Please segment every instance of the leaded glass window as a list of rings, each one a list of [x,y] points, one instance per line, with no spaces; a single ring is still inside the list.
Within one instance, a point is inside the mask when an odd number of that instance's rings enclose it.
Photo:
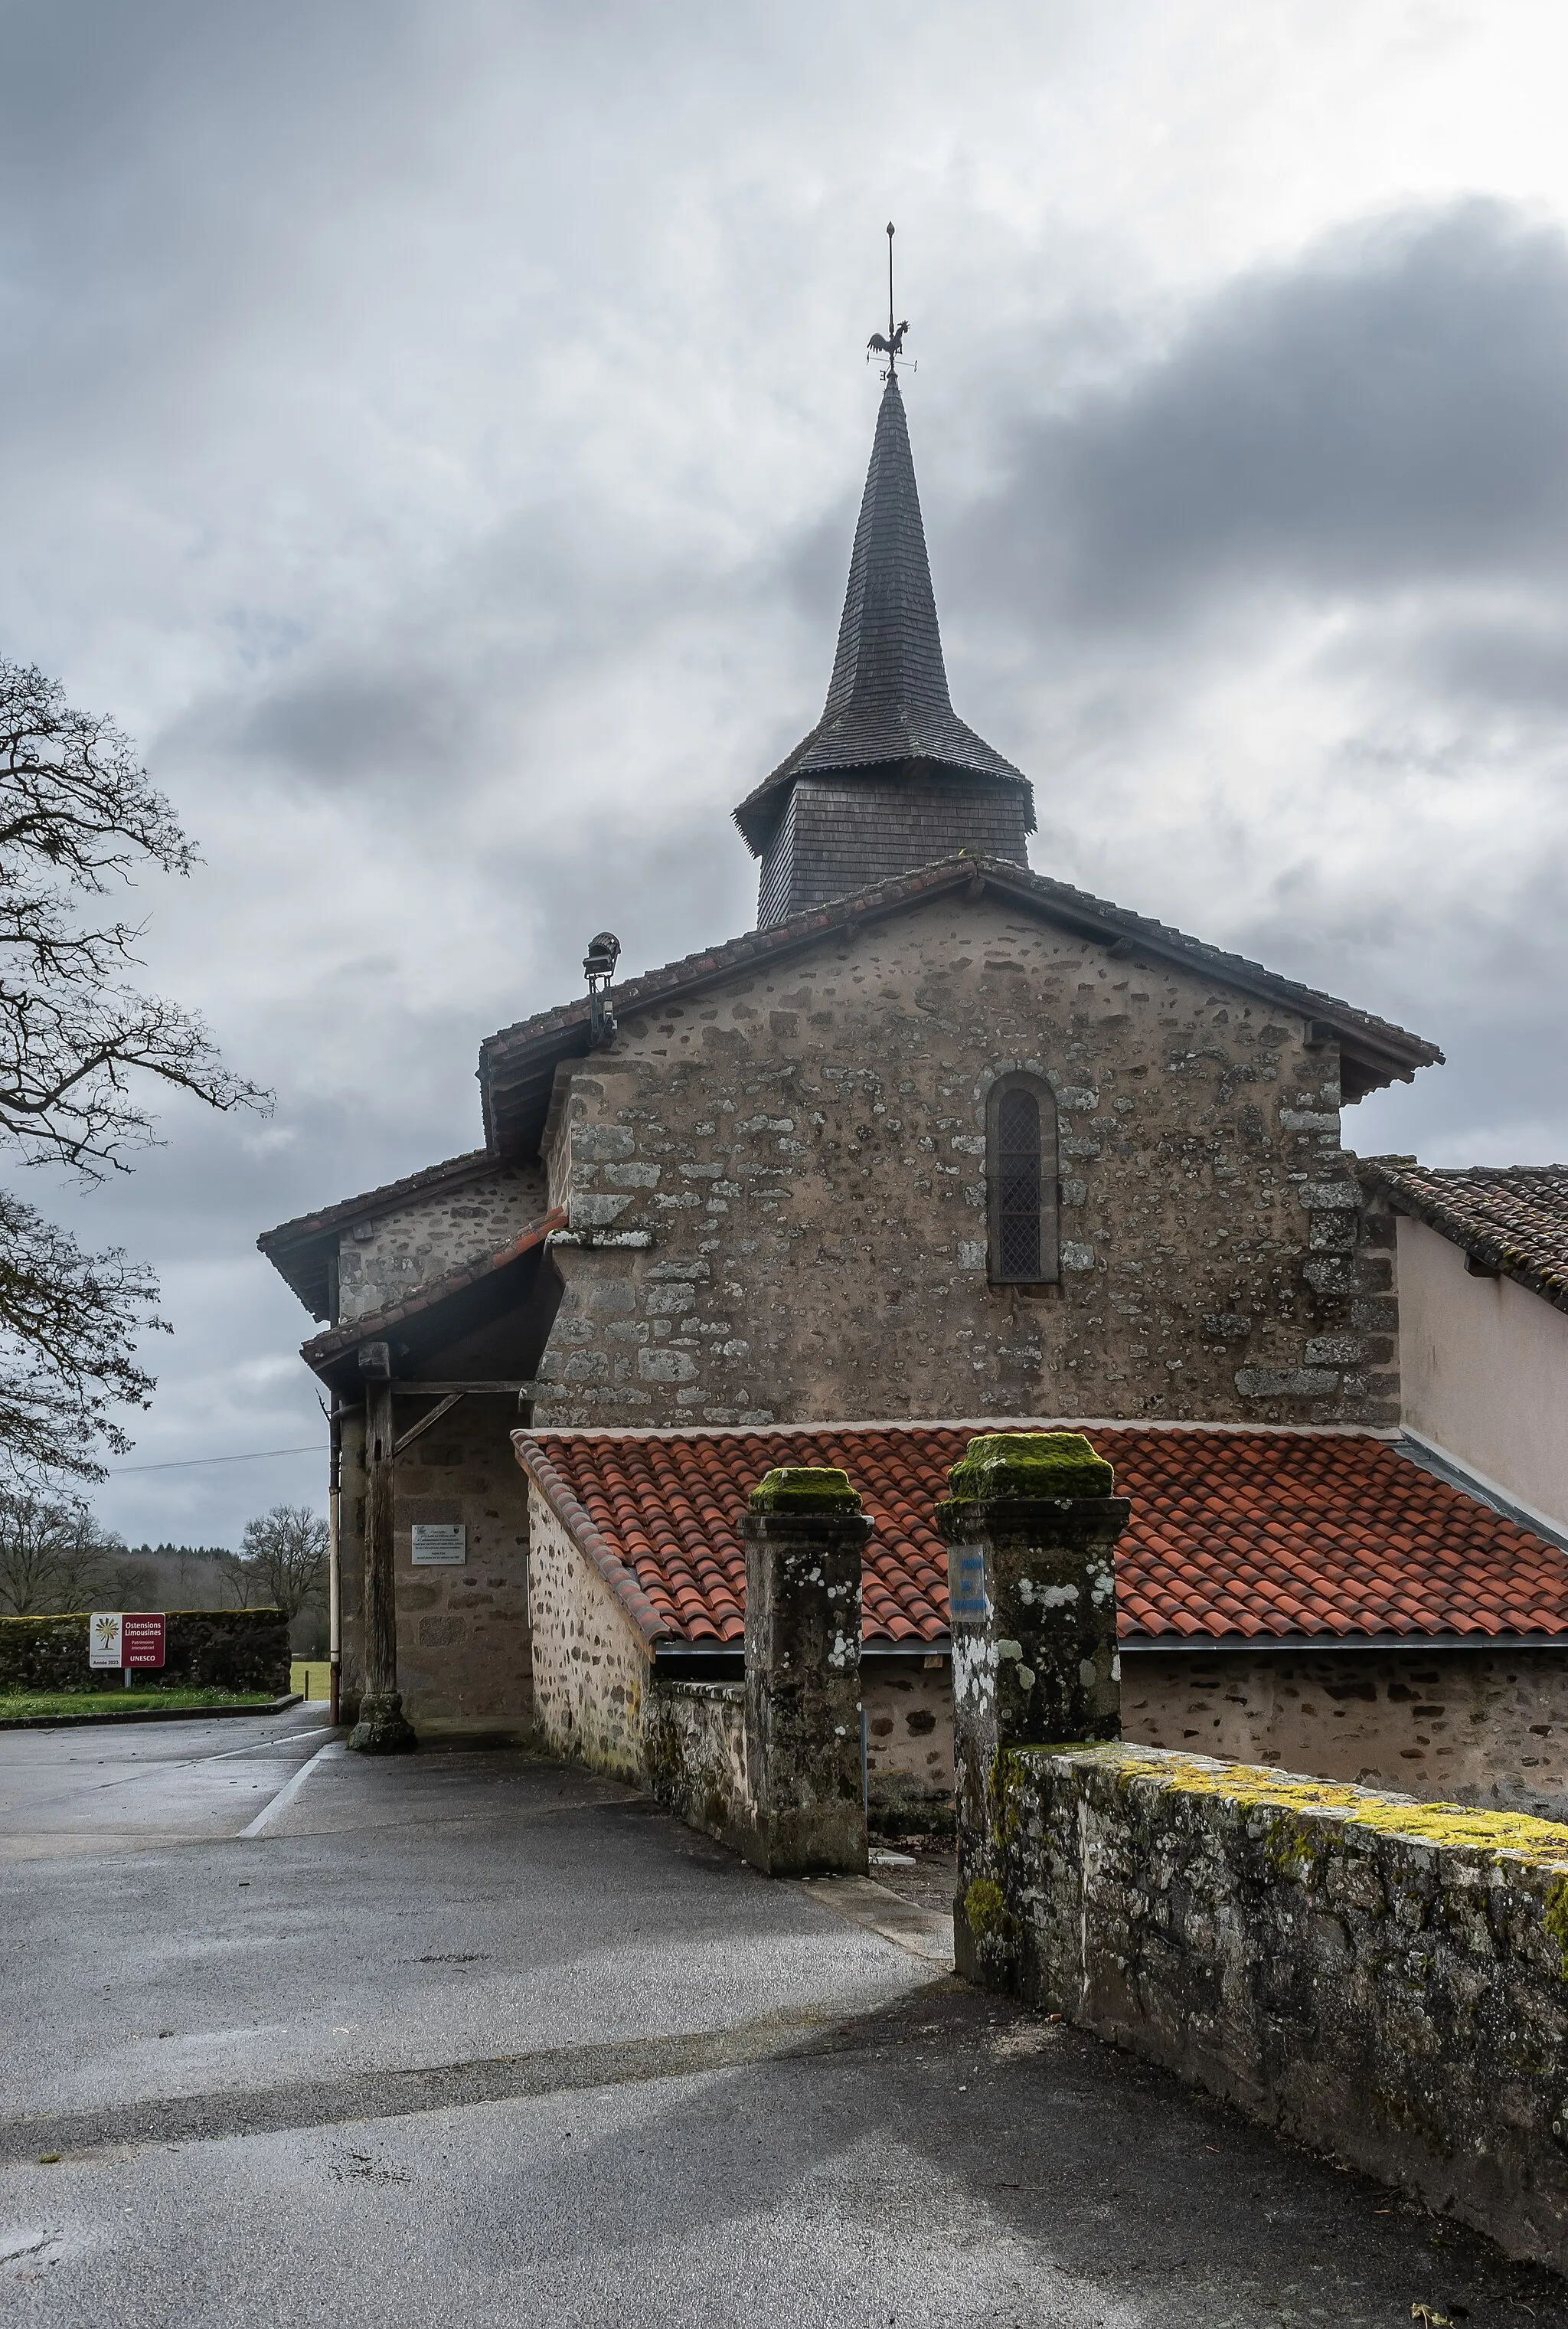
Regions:
[[[1028,1076],[1008,1076],[993,1090],[989,1114],[988,1167],[991,1203],[991,1278],[996,1283],[1030,1286],[1054,1281],[1056,1276],[1056,1106],[1048,1089]]]

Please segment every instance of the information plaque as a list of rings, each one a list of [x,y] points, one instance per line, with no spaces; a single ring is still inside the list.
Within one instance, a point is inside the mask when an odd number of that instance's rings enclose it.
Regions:
[[[414,1523],[411,1530],[413,1566],[464,1566],[466,1559],[465,1526],[460,1523],[451,1524]]]

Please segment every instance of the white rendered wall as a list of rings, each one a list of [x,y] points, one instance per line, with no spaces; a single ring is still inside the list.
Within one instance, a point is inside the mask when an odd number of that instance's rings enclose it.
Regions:
[[[1401,1215],[1396,1228],[1403,1410],[1406,1424],[1492,1485],[1560,1527],[1568,1527],[1568,1315],[1509,1278],[1485,1279],[1466,1274],[1464,1250],[1423,1223]]]

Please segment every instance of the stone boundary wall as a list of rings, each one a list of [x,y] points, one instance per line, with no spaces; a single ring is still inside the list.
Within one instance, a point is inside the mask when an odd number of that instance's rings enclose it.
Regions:
[[[1568,2267],[1568,1829],[1517,1815],[1471,1811],[1152,1749],[1112,1745],[1000,1749],[990,1789],[993,1877],[975,1879],[957,1907],[981,1976],[1227,2098],[1253,2117],[1333,2154],[1488,2233],[1509,2253]]]
[[[750,1830],[754,1807],[747,1770],[744,1683],[661,1681],[654,1677],[644,1700],[643,1745],[649,1785],[655,1797],[693,1827],[741,1852]]]
[[[643,1701],[650,1670],[650,1651],[623,1606],[574,1541],[535,1484],[530,1494],[530,1589],[536,1741],[549,1752],[640,1785],[645,1781],[643,1754]]]
[[[1244,1650],[1122,1650],[1122,1713],[1123,1736],[1148,1745],[1288,1770],[1439,1800],[1527,1814],[1555,1822],[1568,1819],[1568,1649],[1494,1645],[1445,1650],[1414,1639],[1390,1652],[1329,1645],[1253,1642]]]
[[[290,1652],[287,1623],[276,1608],[174,1611],[165,1617],[165,1666],[143,1671],[139,1678],[144,1686],[221,1689],[240,1693],[263,1692],[280,1696],[289,1689]],[[89,1663],[89,1612],[49,1617],[0,1618],[0,1693],[67,1691],[109,1685],[113,1670],[92,1670]]]
[[[720,1746],[713,1714],[696,1711],[743,1701],[742,1684],[671,1681],[659,1675],[647,1639],[534,1481],[529,1495],[530,1603],[536,1743],[545,1751],[645,1787],[701,1830],[734,1843],[750,1813],[743,1747]],[[884,1673],[874,1661],[860,1669],[868,1724],[872,1823],[896,1833],[906,1827],[948,1826],[952,1817],[952,1693],[947,1670],[897,1667]],[[716,1790],[739,1809],[715,1819],[703,1808]],[[690,1758],[684,1777],[677,1770],[681,1758]]]

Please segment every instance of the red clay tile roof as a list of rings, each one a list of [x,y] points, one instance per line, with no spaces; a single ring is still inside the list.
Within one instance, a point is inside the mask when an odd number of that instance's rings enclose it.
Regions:
[[[1120,1629],[1127,1647],[1206,1642],[1568,1637],[1568,1555],[1411,1464],[1390,1442],[1344,1432],[1088,1426],[1133,1510],[1117,1556]],[[651,1638],[740,1644],[744,1635],[745,1562],[738,1525],[747,1491],[768,1468],[783,1463],[842,1466],[878,1525],[865,1560],[864,1633],[868,1642],[940,1643],[948,1630],[945,1551],[933,1526],[932,1509],[976,1426],[917,1424],[662,1433],[585,1431],[513,1434],[520,1460]]]
[[[1357,1173],[1368,1184],[1385,1190],[1398,1210],[1414,1215],[1486,1264],[1530,1288],[1560,1309],[1568,1310],[1568,1166],[1432,1168],[1382,1156],[1360,1161]]]

